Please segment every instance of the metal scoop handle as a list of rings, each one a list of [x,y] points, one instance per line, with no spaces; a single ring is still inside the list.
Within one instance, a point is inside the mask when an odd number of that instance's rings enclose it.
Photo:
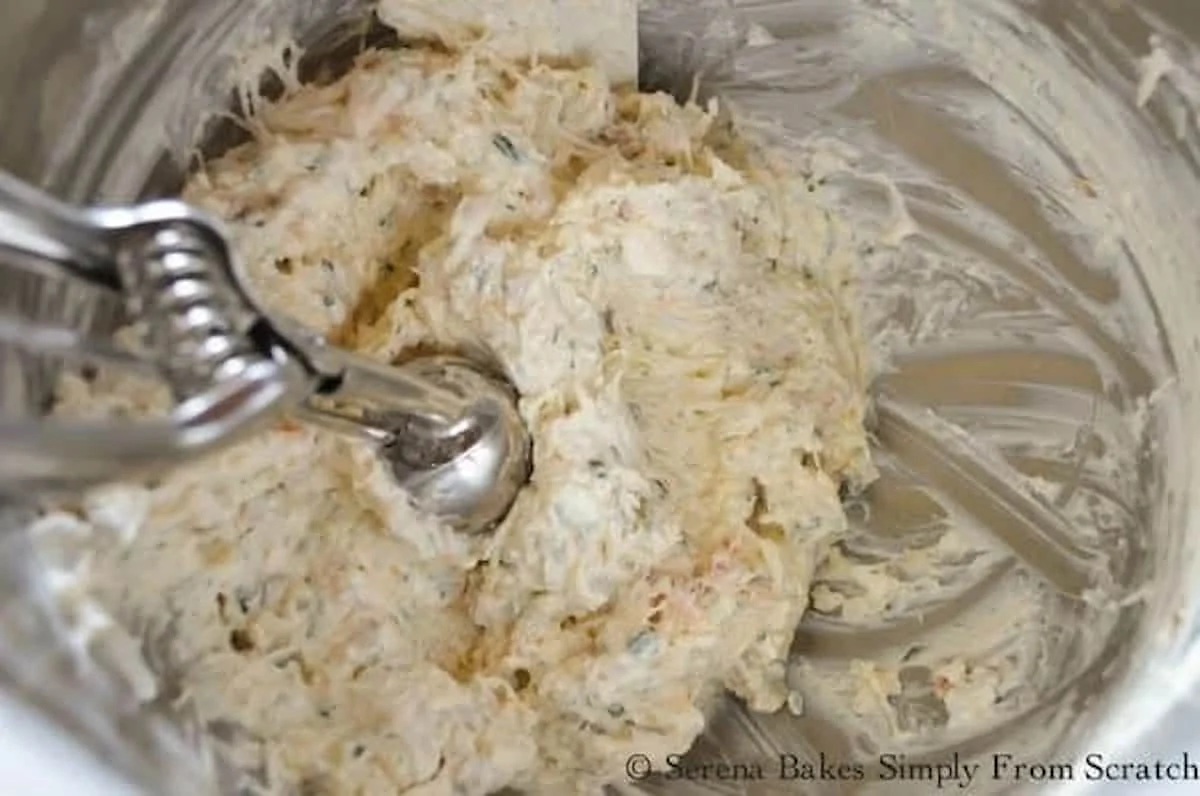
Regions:
[[[140,348],[128,349],[76,329],[46,325],[15,314],[0,314],[0,342],[32,354],[68,360],[90,360],[159,377],[169,385],[178,402],[166,418],[142,421],[84,421],[0,417],[0,491],[23,498],[35,493],[70,490],[163,469],[240,438],[270,422],[284,407],[302,400],[309,390],[309,374],[268,338],[255,345],[255,308],[238,293],[236,285],[212,271],[211,264],[230,257],[223,235],[213,222],[181,202],[159,201],[135,206],[77,210],[6,174],[0,173],[0,260],[48,279],[72,279],[120,301],[130,318],[145,322],[149,330]]]
[[[99,226],[84,214],[75,211],[31,186],[0,171],[0,251],[9,258],[17,258],[17,264],[47,276],[69,275],[99,287],[115,291],[120,289],[119,277],[113,265],[113,253]]]
[[[179,201],[157,201],[127,207],[74,209],[0,172],[0,265],[11,264],[50,279],[72,279],[116,299],[141,332],[137,349],[125,349],[109,339],[0,312],[0,342],[35,355],[96,361],[155,376],[170,387],[178,403],[163,420],[85,422],[55,418],[0,418],[0,493],[22,496],[46,492],[69,491],[167,469],[272,424],[287,412],[298,420],[376,443],[392,464],[397,480],[417,501],[473,530],[485,527],[502,513],[526,476],[528,445],[509,395],[467,363],[430,362],[391,367],[328,345],[322,337],[282,319],[267,317],[244,288],[235,257],[217,223]]]

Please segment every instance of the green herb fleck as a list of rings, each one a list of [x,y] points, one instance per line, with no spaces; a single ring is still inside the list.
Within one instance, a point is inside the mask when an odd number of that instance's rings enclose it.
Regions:
[[[493,144],[499,152],[513,162],[520,162],[522,158],[520,153],[511,140],[503,134],[498,133],[492,137]]]
[[[640,632],[633,637],[628,643],[627,648],[630,653],[638,657],[648,657],[656,651],[658,646],[658,640],[655,632],[647,629]]]

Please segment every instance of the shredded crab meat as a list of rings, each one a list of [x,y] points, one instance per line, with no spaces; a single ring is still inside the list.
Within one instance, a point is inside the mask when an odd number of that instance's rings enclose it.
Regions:
[[[232,762],[255,776],[251,792],[484,796],[509,785],[537,794],[588,793],[621,776],[627,755],[683,753],[702,730],[712,694],[730,688],[756,710],[779,710],[790,700],[783,665],[818,563],[847,527],[838,491],[873,479],[864,427],[865,373],[853,297],[859,242],[803,180],[804,152],[781,156],[751,142],[709,108],[613,89],[596,69],[510,63],[478,47],[456,53],[418,49],[364,53],[350,72],[329,86],[295,86],[278,102],[257,106],[254,141],[205,166],[189,183],[185,198],[226,220],[255,291],[267,305],[383,362],[426,347],[487,346],[503,364],[521,395],[520,410],[535,440],[534,477],[499,530],[487,537],[460,536],[413,509],[370,449],[290,423],[141,488],[141,502],[119,492],[138,533],[127,546],[104,548],[90,564],[89,587],[123,624],[150,639]],[[58,412],[152,411],[160,399],[133,382],[65,376]],[[120,506],[91,505],[90,515],[113,527]]]

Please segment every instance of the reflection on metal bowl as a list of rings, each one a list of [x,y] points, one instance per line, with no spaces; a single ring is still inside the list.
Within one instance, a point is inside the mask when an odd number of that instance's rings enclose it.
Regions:
[[[932,785],[970,784],[976,793],[1052,784],[1062,792],[1135,787],[1135,760],[1182,764],[1159,771],[1159,779],[1185,776],[1182,754],[1196,741],[1193,682],[1197,675],[1197,480],[1189,447],[1200,435],[1200,282],[1189,271],[1200,242],[1197,214],[1200,11],[1178,2],[1037,2],[1002,0],[743,2],[653,3],[643,11],[643,80],[648,86],[686,95],[695,78],[783,142],[824,137],[850,166],[815,175],[863,220],[889,232],[889,250],[865,252],[866,314],[876,373],[875,452],[884,477],[852,506],[853,532],[822,567],[808,619],[797,634],[789,679],[804,702],[779,715],[756,716],[731,700],[722,703],[695,748],[660,775],[617,788],[682,796],[700,794],[928,792]],[[171,191],[209,111],[227,105],[230,54],[285,31],[315,41],[354,31],[353,2],[218,2],[29,0],[0,10],[0,166],[77,201]],[[209,768],[185,725],[173,725],[169,703],[131,714],[128,694],[103,669],[78,667],[28,561],[16,509],[7,517],[0,577],[0,668],[9,687],[126,774],[157,792],[178,792],[185,766]],[[4,274],[0,300],[50,318],[102,324],[109,316],[70,293]],[[16,413],[42,405],[48,368],[0,351],[0,407]]]

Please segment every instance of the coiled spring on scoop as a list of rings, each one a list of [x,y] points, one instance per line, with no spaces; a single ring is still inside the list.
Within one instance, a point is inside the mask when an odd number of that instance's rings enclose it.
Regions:
[[[215,384],[237,376],[263,358],[239,329],[239,307],[228,294],[227,281],[219,280],[214,265],[219,253],[191,227],[172,225],[155,230],[131,252],[129,258],[137,266],[121,268],[132,316],[140,319],[145,342],[154,353],[177,396],[182,397],[199,393]]]
[[[529,475],[531,446],[512,391],[499,375],[463,358],[429,357],[397,366],[376,362],[327,344],[323,337],[260,309],[242,283],[227,236],[215,222],[181,202],[165,200],[120,207],[74,208],[0,172],[0,265],[14,266],[57,282],[69,280],[120,304],[127,327],[116,338],[0,309],[0,372],[6,367],[5,346],[52,361],[80,361],[135,370],[169,386],[176,402],[168,417],[93,421],[43,416],[26,405],[16,417],[0,412],[0,497],[75,490],[106,481],[155,473],[277,423],[282,414],[375,445],[401,487],[416,504],[463,531],[489,530],[505,513]]]
[[[89,419],[43,417],[28,401],[0,413],[0,495],[23,497],[41,492],[72,491],[102,482],[156,472],[260,429],[312,392],[313,376],[301,359],[291,353],[240,286],[225,235],[211,220],[184,204],[170,200],[115,207],[76,209],[0,172],[0,263],[44,279],[43,290],[72,282],[82,304],[95,307],[118,305],[127,327],[114,336],[102,331],[46,322],[36,301],[0,309],[0,346],[0,365],[24,379],[29,371],[11,356],[13,348],[38,358],[37,363],[80,362],[134,371],[166,385],[176,398],[168,417]]]

